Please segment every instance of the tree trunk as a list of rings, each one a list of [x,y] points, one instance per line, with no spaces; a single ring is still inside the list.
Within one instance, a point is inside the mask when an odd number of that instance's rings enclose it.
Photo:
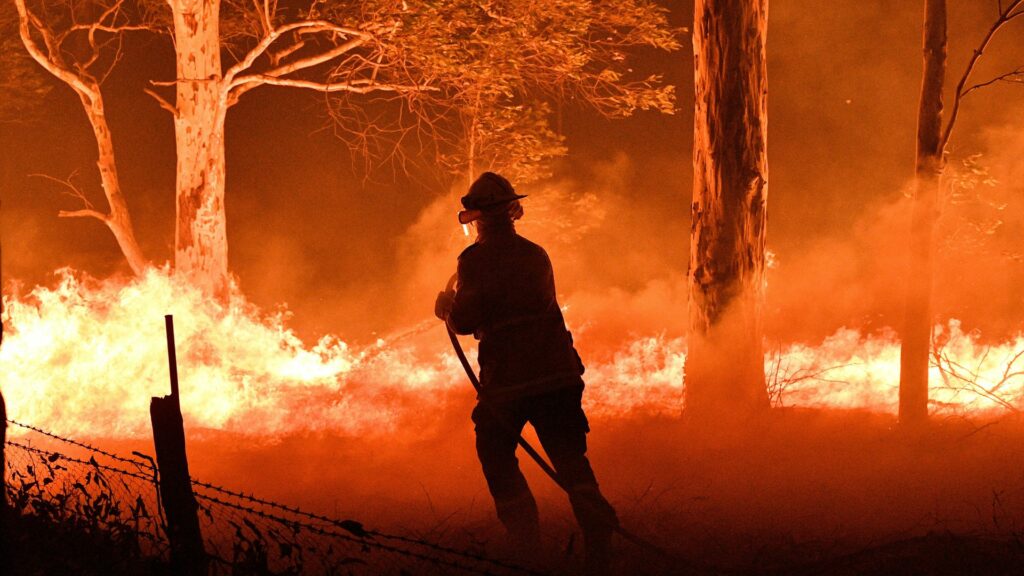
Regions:
[[[224,121],[227,107],[222,91],[219,26],[219,0],[174,0],[172,4],[174,21],[177,74],[177,87],[175,129],[177,158],[175,259],[176,271],[210,294],[224,296],[229,285],[225,209],[224,203],[225,177]]]
[[[6,430],[7,426],[6,417],[6,409],[4,399],[2,393],[0,393],[0,551],[3,551],[6,543],[6,535],[5,531],[6,523],[6,512],[7,504],[5,450],[6,442]],[[2,572],[4,567],[0,562],[0,572]]]
[[[67,65],[60,51],[61,43],[55,40],[53,31],[45,27],[34,15],[30,14],[24,0],[14,0],[18,13],[19,35],[30,56],[43,68],[78,94],[94,134],[98,150],[97,164],[100,174],[102,187],[109,206],[109,213],[105,214],[92,208],[83,194],[84,209],[60,212],[63,217],[91,217],[103,221],[113,233],[124,256],[135,274],[140,274],[148,264],[136,241],[126,202],[121,191],[115,160],[112,136],[106,119],[104,102],[99,83],[83,69],[74,72]],[[32,36],[33,25],[39,34],[43,36],[45,49],[38,45]]]
[[[98,149],[97,165],[100,173],[102,187],[109,205],[109,212],[103,220],[113,234],[130,267],[136,275],[140,275],[148,264],[136,240],[128,208],[121,190],[116,165],[112,137],[106,118],[104,102],[101,97],[90,98],[83,95],[82,102],[94,134]],[[99,86],[95,86],[96,94],[99,95]]]
[[[766,211],[768,179],[766,45],[768,0],[696,0],[693,38],[695,62],[694,182],[689,273],[689,312],[688,351],[685,370],[687,412],[697,416],[753,413],[769,407],[764,378],[761,313],[764,294]]]
[[[944,164],[941,136],[943,104],[942,94],[946,63],[946,0],[925,0],[924,69],[919,109],[914,196],[911,228],[910,249],[901,354],[899,419],[904,423],[920,422],[927,418],[928,380],[932,318],[931,309],[934,242],[933,233],[938,207],[939,183]]]
[[[5,564],[10,562],[10,554],[7,553],[8,543],[8,539],[7,528],[8,524],[5,453],[6,443],[6,430],[7,426],[5,404],[2,394],[0,394],[0,573],[7,573],[12,567]]]
[[[4,572],[7,568],[3,563],[2,558],[9,558],[7,551],[7,510],[6,469],[5,454],[7,421],[6,406],[1,390],[0,392],[0,572]],[[4,330],[3,319],[3,304],[2,297],[0,297],[0,345],[2,345]],[[2,269],[0,269],[0,287],[2,287]],[[0,254],[0,263],[2,263],[2,254]]]

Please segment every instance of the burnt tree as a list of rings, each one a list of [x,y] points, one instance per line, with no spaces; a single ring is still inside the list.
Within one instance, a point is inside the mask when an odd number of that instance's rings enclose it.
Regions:
[[[937,211],[940,178],[944,161],[941,141],[944,81],[946,65],[947,13],[945,0],[926,0],[924,32],[924,70],[918,114],[916,160],[908,273],[901,352],[899,417],[901,422],[918,421],[927,418],[928,374],[931,325],[931,288],[934,245],[932,240]]]
[[[0,392],[0,558],[10,558],[6,553],[7,539],[7,512],[6,467],[5,454],[7,421],[6,408],[2,392]],[[3,305],[2,299],[0,299],[0,345],[2,345],[4,328],[2,319]],[[1,560],[0,561],[0,572],[5,568]],[[2,285],[2,276],[0,276],[0,285]]]
[[[698,415],[754,412],[768,408],[763,365],[761,310],[764,294],[766,207],[768,184],[766,46],[768,0],[696,0],[693,39],[695,66],[694,176],[689,274],[689,310],[688,349],[685,370],[687,412]]]
[[[945,0],[925,0],[923,44],[924,62],[922,86],[918,114],[916,160],[903,327],[902,332],[899,400],[899,419],[902,424],[926,421],[928,413],[928,379],[933,321],[932,301],[935,223],[940,211],[940,193],[948,146],[963,100],[974,91],[999,82],[1021,82],[1024,78],[1024,65],[984,81],[968,85],[978,62],[1001,28],[1012,21],[1024,16],[1024,0],[1014,0],[1004,5],[1000,3],[997,17],[970,58],[966,67],[955,88],[950,116],[943,126],[943,94],[947,56],[947,9]]]

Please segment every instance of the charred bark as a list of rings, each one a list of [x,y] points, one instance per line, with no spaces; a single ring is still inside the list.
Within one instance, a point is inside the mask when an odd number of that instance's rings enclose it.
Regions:
[[[694,180],[689,277],[689,314],[688,351],[685,369],[687,412],[696,415],[757,412],[769,407],[764,378],[761,311],[764,294],[766,210],[768,188],[766,42],[768,0],[696,0],[693,41],[695,64]]]
[[[947,15],[945,0],[926,0],[924,24],[924,68],[918,119],[915,179],[909,257],[901,351],[899,420],[905,423],[919,422],[927,419],[928,381],[932,320],[931,306],[934,245],[934,226],[938,211],[939,182],[944,165],[942,129],[943,100],[942,95],[946,65]]]
[[[224,295],[228,287],[228,269],[226,223],[224,204],[225,188],[225,154],[224,131],[227,102],[222,86],[219,27],[219,0],[174,0],[172,4],[174,23],[177,75],[175,126],[177,160],[176,177],[176,212],[175,265],[178,272],[211,294]]]

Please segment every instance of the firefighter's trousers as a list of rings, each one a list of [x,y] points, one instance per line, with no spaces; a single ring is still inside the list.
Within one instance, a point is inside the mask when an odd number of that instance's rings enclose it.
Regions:
[[[548,393],[500,402],[481,401],[473,411],[476,434],[476,448],[489,489],[494,499],[498,516],[515,542],[533,546],[539,539],[538,513],[536,502],[520,469],[516,455],[517,439],[527,422],[532,424],[543,447],[562,482],[566,486],[574,513],[583,533],[589,555],[597,551],[590,549],[606,542],[617,523],[615,511],[600,492],[596,478],[586,454],[589,426],[581,404],[583,386],[559,389]]]

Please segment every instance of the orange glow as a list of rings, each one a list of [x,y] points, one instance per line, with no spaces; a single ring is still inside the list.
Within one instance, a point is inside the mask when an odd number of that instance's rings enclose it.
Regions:
[[[148,433],[148,397],[169,393],[162,315],[171,312],[175,317],[183,409],[188,426],[259,436],[320,432],[361,435],[394,432],[407,419],[421,417],[422,406],[445,401],[446,394],[471,394],[460,367],[440,336],[440,323],[425,321],[410,331],[357,348],[329,335],[308,346],[288,327],[288,312],[266,315],[236,292],[225,307],[202,296],[196,289],[176,283],[166,270],[153,270],[133,282],[100,281],[64,269],[55,288],[37,288],[26,295],[5,298],[6,336],[0,357],[6,368],[0,380],[12,418],[69,434],[118,437],[143,437]],[[766,356],[767,381],[777,405],[853,409],[895,414],[899,365],[899,343],[893,332],[870,336],[844,327],[816,345],[794,344]],[[680,338],[645,336],[620,343],[609,359],[587,362],[588,412],[595,418],[615,418],[637,413],[675,415],[681,413],[685,341]],[[976,335],[964,333],[956,320],[937,329],[943,369],[933,365],[931,379],[932,412],[982,414],[1017,405],[1024,392],[1024,378],[1012,364],[1024,346],[1024,335],[994,346],[984,346]],[[406,336],[421,333],[426,337],[414,341]],[[439,337],[426,339],[435,327]]]

